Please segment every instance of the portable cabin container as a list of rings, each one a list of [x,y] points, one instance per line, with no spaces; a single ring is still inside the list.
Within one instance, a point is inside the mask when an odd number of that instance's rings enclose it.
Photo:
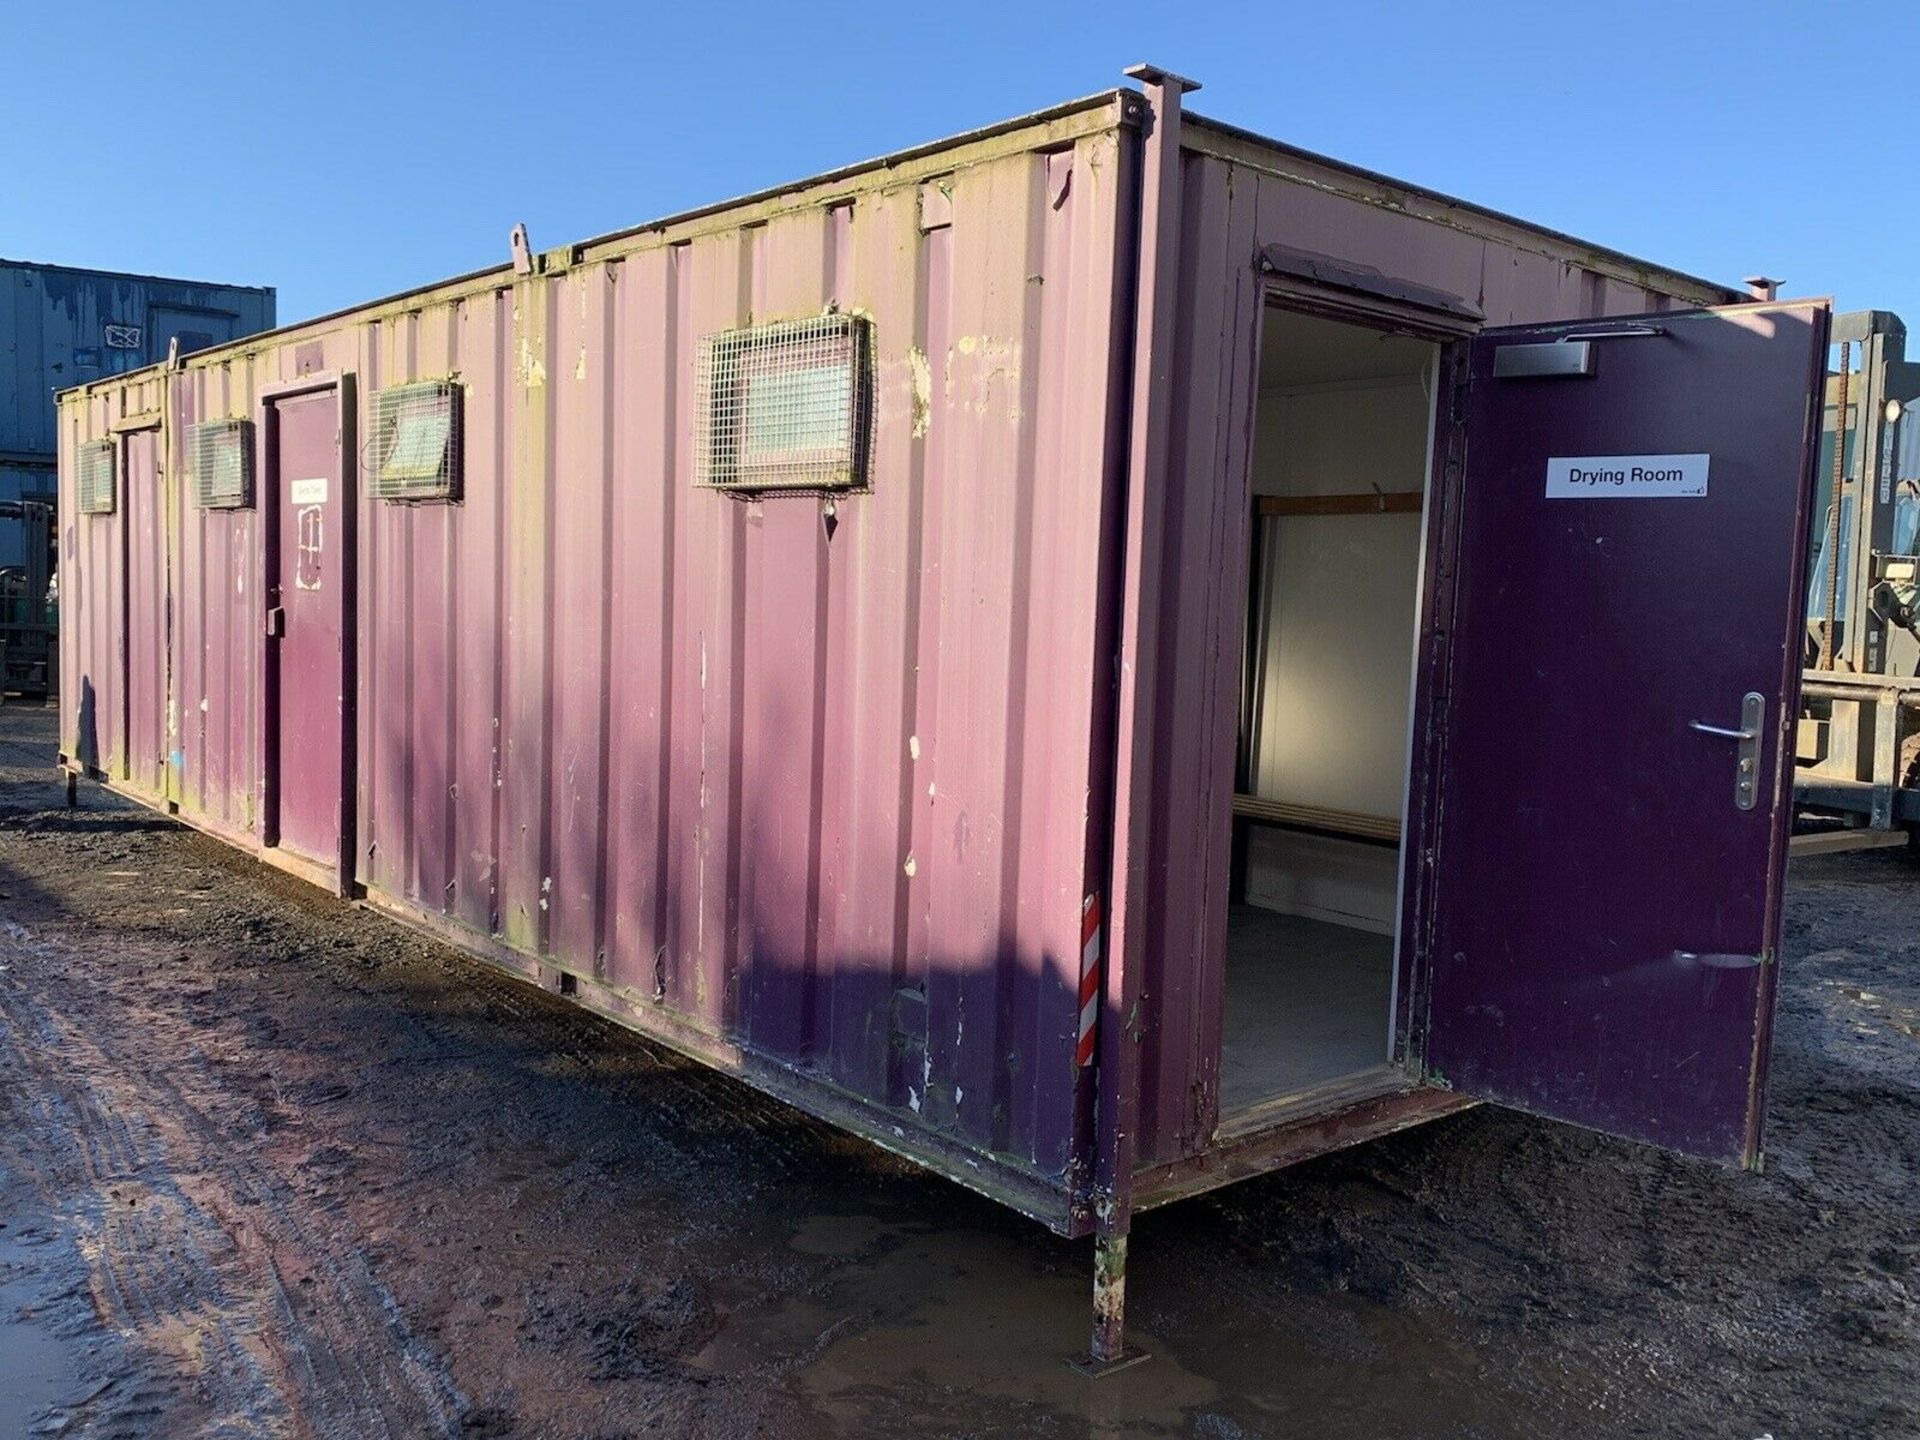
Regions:
[[[63,762],[280,866],[425,928],[1072,1235],[1095,1233],[1095,1362],[1118,1362],[1131,1212],[1487,1099],[1735,1164],[1758,1158],[1778,934],[1811,458],[1826,307],[1749,302],[1723,287],[1181,112],[1185,80],[1142,66],[1142,83],[784,188],[541,253],[518,230],[502,266],[64,394],[60,521],[74,612],[64,635]]]
[[[187,353],[274,327],[275,290],[13,260],[0,259],[0,502],[53,497],[56,462],[55,393],[61,389],[165,360],[172,346]],[[0,567],[24,564],[24,528],[18,519],[0,523]]]

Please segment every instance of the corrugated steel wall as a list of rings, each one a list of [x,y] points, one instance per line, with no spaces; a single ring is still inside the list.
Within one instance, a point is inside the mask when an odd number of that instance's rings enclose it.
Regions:
[[[1671,294],[1622,279],[1619,266],[1553,237],[1435,202],[1194,122],[1188,128],[1183,164],[1175,402],[1171,426],[1171,472],[1162,518],[1168,539],[1161,579],[1161,666],[1155,676],[1149,892],[1161,901],[1147,918],[1138,1164],[1174,1161],[1205,1149],[1217,1121],[1221,986],[1225,928],[1250,505],[1248,482],[1262,285],[1251,258],[1271,243],[1325,254],[1468,298],[1496,325],[1661,310],[1675,304],[1724,302],[1724,292]]]
[[[125,616],[126,575],[123,517],[118,513],[76,518],[73,456],[62,454],[58,505],[62,535],[59,553],[62,590],[60,631],[63,752],[116,778],[126,778],[125,698],[126,670],[123,647]]]
[[[259,675],[263,644],[261,518],[258,509],[201,509],[187,486],[188,426],[207,418],[258,417],[258,386],[279,378],[286,365],[277,355],[185,371],[173,384],[170,466],[172,601],[170,796],[197,824],[246,845],[258,841],[263,732]],[[263,461],[256,455],[255,494],[266,495]]]
[[[130,569],[127,543],[129,483],[142,488],[141,501],[156,502],[161,478],[156,460],[161,433],[157,428],[122,430],[121,422],[159,416],[167,386],[163,377],[149,373],[107,391],[70,401],[62,416],[57,476],[58,542],[61,623],[58,640],[62,679],[62,750],[120,781],[129,781],[137,767],[153,781],[157,768],[129,750],[130,718],[145,742],[165,730],[164,685],[154,682],[165,661],[154,648],[165,627],[164,558],[155,523],[148,528],[150,553]],[[76,459],[81,442],[109,438],[116,444],[116,505],[111,515],[78,515]],[[129,597],[136,591],[143,597],[137,630],[129,627]],[[135,502],[132,524],[147,525],[152,510]],[[130,696],[138,696],[138,711],[130,716]]]
[[[201,418],[256,414],[260,389],[310,370],[353,372],[361,404],[381,385],[455,373],[466,385],[463,503],[359,506],[359,879],[371,890],[611,985],[643,1007],[786,1064],[972,1150],[1053,1179],[1066,1173],[1076,1123],[1074,1047],[1082,901],[1104,854],[1107,674],[1102,562],[1120,481],[1116,415],[1125,327],[1113,272],[1123,234],[1121,133],[1111,104],[1058,124],[933,159],[736,216],[551,258],[547,274],[468,285],[459,295],[293,332],[258,351],[195,363],[173,380],[171,475],[183,474],[184,426]],[[871,495],[745,501],[691,487],[692,365],[697,337],[740,324],[819,313],[831,303],[874,319],[878,413]],[[261,786],[257,514],[199,510],[172,486],[172,796],[188,819],[253,844]],[[89,603],[112,607],[114,520],[63,520]],[[117,683],[104,636],[69,651],[70,692]]]

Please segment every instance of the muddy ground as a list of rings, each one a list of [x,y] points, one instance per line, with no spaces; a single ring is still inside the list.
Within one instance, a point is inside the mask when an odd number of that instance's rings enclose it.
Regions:
[[[891,1160],[565,1004],[90,788],[68,813],[47,765],[55,737],[46,711],[0,709],[0,1437],[997,1435],[1386,1436],[1915,1436],[1920,1425],[1920,871],[1900,852],[1801,862],[1794,871],[1766,1174],[1738,1175],[1515,1115],[1479,1110],[1144,1217],[1135,1230],[1131,1300],[1148,1364],[1091,1386],[1060,1362],[1084,1338],[1089,1254],[957,1188]]]

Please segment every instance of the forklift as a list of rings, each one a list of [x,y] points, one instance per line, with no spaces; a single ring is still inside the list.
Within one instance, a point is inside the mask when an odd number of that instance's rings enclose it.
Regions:
[[[1906,329],[1898,317],[1887,311],[1859,311],[1834,316],[1831,337],[1840,354],[1827,379],[1810,549],[1801,708],[1796,745],[1795,800],[1804,833],[1796,837],[1796,854],[1920,842],[1920,363],[1905,359]]]
[[[58,666],[56,656],[57,613],[55,500],[50,493],[0,501],[0,520],[19,520],[24,538],[23,563],[0,568],[0,682],[6,693],[44,701],[55,692]]]

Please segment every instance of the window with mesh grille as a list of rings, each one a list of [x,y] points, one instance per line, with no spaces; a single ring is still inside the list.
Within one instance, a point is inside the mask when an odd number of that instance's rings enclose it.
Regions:
[[[253,482],[251,424],[242,418],[199,423],[189,428],[188,445],[193,492],[196,503],[204,509],[243,509],[253,504]]]
[[[375,392],[372,401],[372,429],[365,468],[368,496],[391,501],[450,501],[459,499],[461,472],[461,386],[453,380],[431,380],[398,385]]]
[[[696,362],[695,483],[707,487],[748,491],[779,489],[814,490],[866,487],[872,411],[871,325],[861,317],[830,314],[799,321],[776,323],[706,335],[700,342]]]
[[[87,443],[80,448],[78,459],[77,488],[78,507],[81,513],[98,515],[114,513],[116,497],[116,443],[110,439]]]

